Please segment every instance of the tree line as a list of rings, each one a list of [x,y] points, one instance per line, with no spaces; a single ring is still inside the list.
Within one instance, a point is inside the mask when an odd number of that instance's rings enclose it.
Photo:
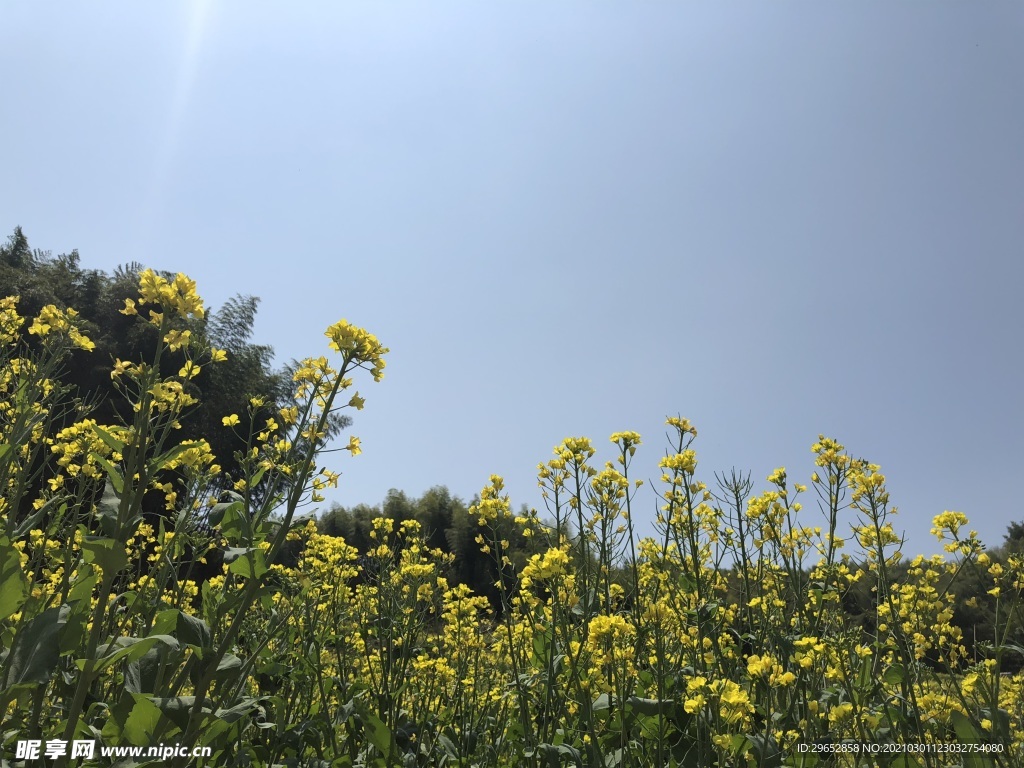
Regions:
[[[382,503],[375,505],[359,504],[348,508],[336,503],[318,516],[318,529],[324,534],[341,537],[362,555],[378,544],[370,536],[374,519],[384,517],[394,520],[396,527],[404,520],[419,521],[428,545],[454,556],[449,577],[451,583],[464,583],[477,594],[488,597],[495,612],[500,612],[501,602],[497,586],[498,574],[493,556],[483,552],[475,539],[485,531],[468,509],[476,499],[467,504],[444,486],[434,486],[417,499],[395,488],[389,491]],[[986,659],[993,644],[1014,645],[1021,650],[1003,658],[1003,669],[1010,673],[1024,668],[1024,624],[1019,617],[997,619],[997,599],[989,593],[990,585],[981,569],[966,568],[951,587],[956,597],[952,624],[962,630],[964,646],[970,659]],[[877,631],[876,610],[879,600],[869,573],[846,589],[842,603],[851,625],[870,635]],[[532,554],[542,552],[547,545],[539,538],[508,532],[509,556],[517,573]],[[1002,545],[987,550],[992,561],[1005,563],[1007,556],[1024,554],[1024,523],[1011,523]],[[900,584],[909,579],[909,563],[906,559],[894,568],[894,580]],[[624,567],[616,576],[616,581],[627,589],[631,578]],[[1007,638],[996,637],[996,627],[1008,627],[1009,634]],[[850,570],[867,570],[866,565],[853,563]]]

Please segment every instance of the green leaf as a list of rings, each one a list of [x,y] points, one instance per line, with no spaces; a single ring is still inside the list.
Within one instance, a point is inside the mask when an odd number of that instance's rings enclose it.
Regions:
[[[460,756],[459,751],[455,744],[448,736],[441,732],[437,737],[437,742],[448,756],[454,760],[458,760]]]
[[[221,533],[225,536],[229,543],[236,544],[242,543],[247,544],[253,541],[253,533],[251,525],[244,511],[244,503],[236,502],[228,505],[224,511],[220,526]]]
[[[791,754],[782,765],[788,768],[816,768],[820,762],[819,754],[809,751],[804,753]]]
[[[242,699],[239,703],[230,708],[216,710],[215,715],[226,723],[232,723],[249,714],[258,706],[260,700],[255,698],[247,697]]]
[[[147,472],[150,476],[154,475],[187,450],[194,447],[188,444],[179,444],[174,446],[160,455],[152,458],[147,465]]]
[[[15,541],[29,535],[30,531],[40,527],[39,522],[47,515],[51,514],[50,507],[54,505],[59,499],[55,497],[48,500],[37,509],[35,509],[26,517],[21,520],[14,529],[12,537]],[[67,502],[60,504],[57,515],[61,519],[67,511]]]
[[[861,663],[856,687],[858,691],[865,693],[869,692],[873,689],[875,681],[873,671],[873,658],[861,659]]]
[[[136,746],[150,746],[161,716],[161,711],[149,698],[135,693],[125,693],[116,705],[110,710],[110,715],[102,730],[104,739],[121,744],[125,743]]]
[[[632,696],[627,699],[627,708],[633,711],[644,715],[653,716],[665,714],[669,714],[670,709],[674,707],[674,700],[669,699],[663,700],[644,698]]]
[[[709,621],[715,619],[718,610],[720,606],[719,602],[713,601],[705,604],[699,607],[697,613],[699,619],[703,621]]]
[[[68,605],[47,609],[35,617],[20,629],[15,636],[9,655],[7,675],[4,681],[4,687],[24,683],[34,683],[45,684],[49,680],[59,661],[59,651],[58,634],[66,622],[69,611]]]
[[[243,549],[240,554],[235,554],[230,563],[228,571],[236,575],[248,578],[259,578],[268,571],[265,561],[264,553],[260,550],[255,548]],[[224,561],[229,563],[228,556],[232,549],[225,553]]]
[[[365,712],[360,716],[368,739],[383,755],[388,756],[391,750],[392,736],[390,729],[372,712]]]
[[[537,750],[543,753],[547,759],[548,765],[557,768],[561,765],[563,757],[569,757],[578,768],[583,768],[583,761],[580,752],[572,746],[565,744],[556,744],[543,743],[537,745]]]
[[[97,673],[119,661],[131,662],[141,658],[153,647],[158,643],[162,644],[173,650],[178,649],[178,643],[176,639],[168,635],[152,635],[144,638],[120,637],[114,641],[115,649],[97,661],[94,669]]]
[[[111,484],[115,493],[119,495],[123,493],[124,483],[123,477],[119,469],[111,462],[99,455],[92,454],[91,458],[102,466],[107,473],[107,478]]]
[[[123,729],[123,736],[132,744],[142,746],[150,746],[157,724],[162,716],[159,709],[145,697],[135,694],[135,702],[124,722]]]
[[[117,573],[124,569],[128,564],[128,559],[123,544],[111,538],[107,538],[87,536],[81,545],[84,558],[86,562],[95,563],[102,569],[105,578]]]
[[[168,658],[171,649],[166,644],[156,644],[138,659],[127,663],[124,668],[124,689],[130,693],[154,695],[158,686],[166,682],[167,676],[173,673],[176,667],[175,663],[169,663]]]
[[[189,614],[179,611],[174,634],[180,642],[193,647],[204,650],[212,648],[212,640],[210,628],[204,621]]]
[[[65,622],[58,634],[59,655],[73,652],[84,645],[88,632],[88,625],[91,615],[91,600],[87,598],[72,601],[62,606],[68,609],[65,618]],[[84,580],[95,584],[96,580],[95,574]]]
[[[883,673],[882,678],[885,682],[894,685],[900,684],[905,681],[906,675],[905,668],[899,664],[893,664],[885,669]]]
[[[230,502],[221,502],[216,504],[210,511],[207,518],[210,525],[215,527],[221,525],[226,515],[229,510],[234,511],[241,510],[244,506],[244,502],[238,494],[234,492],[228,492],[232,499]]]
[[[998,708],[994,711],[988,707],[980,711],[980,717],[990,719],[993,723],[993,730],[988,733],[985,741],[989,742],[1004,741],[1008,744],[1011,740],[1011,733],[1010,714],[1006,709]]]
[[[981,743],[981,734],[967,716],[957,710],[953,710],[951,714],[951,721],[958,738],[962,743],[969,744],[974,744]]]
[[[94,569],[87,569],[91,571],[88,576],[84,576],[79,575],[72,585],[69,593],[68,600],[72,605],[72,611],[76,611],[88,612],[90,607],[90,602],[95,588],[99,581],[99,573]]]
[[[195,696],[161,698],[159,697],[150,697],[150,701],[173,723],[183,730],[187,727],[190,713],[196,702]],[[202,711],[208,713],[212,712],[214,704],[208,697],[203,703]]]
[[[740,757],[751,751],[756,749],[757,745],[753,742],[749,736],[742,734],[734,734],[730,746],[730,752],[733,757]]]
[[[159,612],[155,615],[152,626],[152,632],[155,634],[165,634],[176,635],[177,625],[177,617],[181,612],[177,609],[171,608]]]
[[[232,654],[226,654],[219,662],[215,673],[219,676],[228,675],[241,669],[243,665],[242,659],[236,655]]]
[[[18,612],[27,599],[29,592],[28,583],[20,564],[20,552],[11,545],[9,541],[3,539],[0,543],[0,620],[5,619]]]
[[[126,443],[123,441],[115,437],[106,430],[99,426],[93,426],[94,430],[103,442],[114,452],[119,453],[123,453]]]
[[[100,501],[96,506],[96,516],[102,532],[107,536],[114,536],[117,529],[118,516],[120,504],[120,496],[115,490],[111,481],[108,476],[103,494]]]
[[[250,488],[256,487],[262,479],[265,474],[267,470],[267,466],[261,466],[258,470],[247,482],[247,486]]]
[[[954,710],[951,714],[951,722],[959,741],[963,744],[979,744],[987,742],[987,738],[983,740],[982,735],[968,717],[958,710]],[[963,768],[991,768],[994,764],[994,760],[981,754],[973,753],[964,753],[963,758]]]
[[[550,658],[551,647],[553,636],[553,628],[549,626],[540,632],[536,632],[533,636],[532,642],[533,652],[531,658],[532,665],[538,670],[546,668]]]

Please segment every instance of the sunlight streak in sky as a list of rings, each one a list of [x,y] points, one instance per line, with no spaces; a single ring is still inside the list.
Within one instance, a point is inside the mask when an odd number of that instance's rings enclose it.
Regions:
[[[190,0],[185,6],[187,16],[181,56],[165,122],[155,155],[151,181],[143,214],[144,224],[143,233],[147,239],[152,236],[170,179],[172,166],[180,143],[181,135],[199,72],[203,44],[209,25],[212,0]]]

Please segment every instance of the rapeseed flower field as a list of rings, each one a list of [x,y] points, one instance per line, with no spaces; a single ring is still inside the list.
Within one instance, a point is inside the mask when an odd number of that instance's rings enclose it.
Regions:
[[[470,511],[479,524],[478,548],[494,561],[498,605],[448,578],[451,555],[432,547],[418,522],[377,518],[364,554],[303,516],[340,477],[320,462],[333,414],[367,402],[354,388],[357,378],[382,379],[388,351],[374,335],[343,320],[326,329],[331,355],[305,359],[293,371],[294,402],[271,413],[254,397],[239,478],[217,492],[218,460],[204,440],[175,441],[180,416],[197,402],[188,382],[226,357],[194,330],[205,310],[192,280],[145,271],[122,313],[156,328],[156,345],[147,361],[115,360],[109,372],[128,406],[123,423],[99,424],[58,378],[72,351],[92,349],[73,311],[50,306],[30,322],[19,315],[17,297],[0,300],[0,701],[4,758],[12,758],[17,740],[92,740],[109,746],[175,743],[210,747],[200,765],[327,766],[1014,766],[1024,765],[1024,677],[1003,674],[1004,660],[1023,649],[998,641],[983,658],[968,654],[954,618],[954,582],[966,571],[983,575],[1004,631],[1020,620],[1024,559],[996,562],[958,511],[938,514],[931,532],[943,542],[946,556],[905,558],[882,470],[824,435],[812,446],[813,468],[805,485],[778,468],[756,496],[740,477],[725,478],[716,493],[700,479],[695,427],[684,417],[669,417],[670,445],[659,465],[657,536],[639,539],[634,531],[636,432],[614,433],[605,464],[589,438],[568,437],[537,470],[547,512],[514,513],[500,476],[491,476]],[[852,624],[842,602],[853,586],[867,582],[876,600],[871,632]],[[534,541],[537,552],[519,563],[510,555],[512,535]],[[173,353],[185,358],[170,374],[162,362]],[[223,425],[239,426],[240,414],[223,414]],[[356,456],[362,447],[353,435],[345,448]],[[162,513],[144,511],[154,497]]]

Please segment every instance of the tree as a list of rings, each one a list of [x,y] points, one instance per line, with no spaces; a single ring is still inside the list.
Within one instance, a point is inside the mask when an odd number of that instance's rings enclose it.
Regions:
[[[336,503],[318,517],[318,527],[321,533],[341,537],[363,556],[377,543],[370,536],[374,518],[383,517],[393,520],[397,526],[404,520],[415,520],[420,523],[422,534],[428,546],[453,556],[452,566],[447,576],[451,584],[466,584],[475,594],[487,597],[496,611],[500,611],[501,601],[496,585],[499,576],[493,557],[483,552],[477,538],[486,533],[464,502],[443,486],[434,486],[417,499],[395,489],[389,490],[382,505],[371,506],[363,504],[348,509]],[[524,536],[518,527],[508,522],[502,536],[510,543],[507,553],[517,573],[525,565],[528,557],[543,548],[541,542]]]
[[[1002,548],[1004,554],[1019,553],[1024,553],[1024,522],[1012,522],[1007,529]]]
[[[146,361],[156,340],[156,328],[121,313],[127,299],[137,297],[141,264],[134,263],[118,267],[111,276],[100,270],[83,270],[77,250],[54,257],[50,252],[31,249],[23,230],[19,226],[0,248],[0,282],[6,295],[19,295],[19,312],[29,318],[49,304],[78,311],[96,348],[91,352],[75,351],[69,366],[61,374],[61,381],[74,387],[98,423],[118,423],[129,419],[124,400],[115,389],[110,372],[115,359],[134,362]],[[199,375],[187,383],[188,392],[199,399],[199,405],[183,418],[178,440],[207,439],[223,470],[218,489],[228,489],[240,475],[235,453],[243,451],[251,420],[266,420],[288,403],[291,376],[288,368],[276,369],[272,366],[273,348],[250,342],[259,299],[249,296],[235,296],[203,319],[194,321],[193,333],[204,336],[214,346],[227,352],[227,362],[214,366],[204,366]],[[174,376],[185,361],[182,353],[169,353],[160,363],[165,376]],[[241,422],[233,428],[223,425],[222,417],[237,413]],[[330,427],[335,433],[349,424],[346,419],[336,418]],[[272,489],[261,488],[256,491],[266,493]]]

